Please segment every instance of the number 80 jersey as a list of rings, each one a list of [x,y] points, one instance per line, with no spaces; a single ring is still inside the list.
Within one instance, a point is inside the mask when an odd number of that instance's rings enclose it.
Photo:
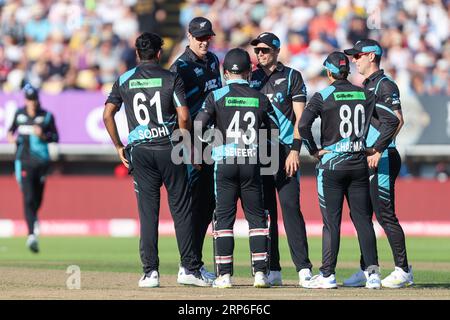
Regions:
[[[357,169],[367,167],[365,154],[366,146],[366,140],[372,116],[378,116],[383,124],[378,139],[375,143],[374,148],[381,152],[387,147],[398,125],[398,119],[388,108],[380,103],[376,103],[374,94],[350,83],[346,80],[336,80],[328,87],[313,96],[303,112],[299,127],[300,134],[307,149],[312,155],[318,151],[311,132],[311,126],[315,118],[321,117],[321,144],[323,149],[331,151],[322,157],[318,167],[322,169],[339,170]]]
[[[128,144],[133,144],[144,141],[149,143],[156,149],[163,149],[172,147],[171,137],[173,132],[177,127],[177,118],[176,107],[186,106],[184,87],[182,80],[178,75],[160,67],[157,63],[151,62],[145,62],[140,64],[135,68],[128,71],[121,75],[114,84],[106,103],[111,103],[120,108],[124,104],[129,132],[128,139]]]

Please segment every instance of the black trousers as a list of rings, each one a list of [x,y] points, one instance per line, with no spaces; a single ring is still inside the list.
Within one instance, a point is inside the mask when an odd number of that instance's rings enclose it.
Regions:
[[[202,164],[202,170],[197,170],[192,166],[188,164],[189,176],[189,183],[191,194],[192,220],[193,220],[193,247],[196,254],[199,258],[200,264],[204,264],[202,260],[203,254],[203,246],[209,224],[211,223],[216,203],[215,204],[214,191],[214,165]]]
[[[402,228],[395,213],[395,181],[399,173],[401,166],[401,158],[396,148],[389,148],[384,151],[378,165],[378,168],[369,172],[370,176],[370,192],[372,207],[378,221],[384,230],[390,244],[394,259],[395,266],[402,268],[405,272],[409,272],[405,240],[405,236]],[[364,271],[366,265],[361,255],[361,267]]]
[[[27,161],[15,160],[15,170],[16,178],[21,188],[23,196],[23,201],[26,221],[28,230],[28,234],[33,234],[35,222],[38,220],[38,211],[42,203],[46,177],[49,167],[49,162],[33,161]]]
[[[286,233],[291,256],[297,271],[297,272],[304,268],[313,268],[309,258],[308,246],[305,223],[300,207],[300,172],[298,171],[296,175],[292,177],[288,177],[284,168],[286,159],[290,151],[287,147],[280,145],[279,166],[279,170],[275,175],[263,176],[264,206],[268,211],[271,219],[270,232],[271,243],[270,250],[270,270],[275,271],[281,270],[280,261],[278,235],[278,226],[277,221],[278,217],[277,206],[276,191],[278,191],[278,195],[282,211],[284,225]]]
[[[342,209],[344,197],[347,199],[351,214],[351,218],[356,229],[362,254],[368,266],[378,266],[378,260],[375,234],[372,222],[372,213],[370,204],[369,177],[367,169],[347,170],[330,170],[318,169],[317,180],[318,178],[318,187],[319,203],[323,219],[322,248],[322,266],[319,268],[325,277],[335,273],[340,243],[340,230],[342,215]]]
[[[176,165],[171,161],[171,149],[159,150],[153,150],[148,144],[144,143],[127,149],[131,166],[130,170],[134,179],[134,188],[137,198],[140,221],[140,255],[144,273],[159,269],[158,244],[158,232],[160,201],[160,189],[163,183],[167,190],[169,206],[174,223],[178,247],[181,259],[181,265],[189,270],[197,270],[200,266],[192,246],[192,236],[193,232],[192,219],[192,214],[190,206],[190,195],[188,185],[187,169],[184,164]]]
[[[215,227],[216,250],[215,259],[218,274],[221,275],[229,273],[232,274],[234,245],[233,228],[236,217],[236,206],[238,198],[240,198],[246,219],[249,225],[249,238],[251,255],[252,267],[255,272],[260,271],[267,273],[267,249],[268,243],[267,239],[268,233],[267,218],[264,210],[263,203],[262,186],[259,165],[253,164],[215,164],[214,180],[215,184],[216,208],[215,214],[216,218]]]

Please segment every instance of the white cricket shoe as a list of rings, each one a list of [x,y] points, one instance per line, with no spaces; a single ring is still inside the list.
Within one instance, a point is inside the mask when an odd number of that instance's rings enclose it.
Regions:
[[[270,271],[270,272],[268,275],[268,281],[271,286],[282,286],[282,278],[281,271]]]
[[[305,281],[303,285],[304,288],[315,289],[333,289],[337,288],[337,285],[334,273],[327,277],[325,277],[321,274],[312,277],[309,281]]]
[[[232,287],[231,276],[230,274],[223,274],[225,275],[221,275],[213,281],[212,286],[214,288],[219,288],[223,289],[226,288],[230,288]]]
[[[270,288],[271,285],[266,274],[263,272],[259,271],[255,273],[254,280],[254,287],[257,288]],[[281,278],[280,279],[281,281]]]
[[[348,279],[344,280],[343,285],[345,287],[364,287],[366,284],[368,277],[368,272],[360,269],[360,270],[352,275]]]
[[[394,271],[388,276],[381,281],[382,286],[388,288],[394,288],[394,289],[406,287],[410,286],[414,284],[413,279],[412,267],[410,265],[409,267],[409,271],[408,273],[406,272],[402,269],[398,267],[395,267]]]
[[[304,286],[304,284],[308,281],[310,281],[312,277],[312,273],[310,269],[306,268],[303,269],[302,269],[298,272],[299,278],[299,284],[300,286]]]
[[[154,270],[147,274],[144,274],[141,278],[138,283],[139,287],[144,288],[150,288],[159,287],[160,283],[159,280],[159,276],[158,271]]]
[[[26,244],[26,245],[33,253],[37,253],[39,252],[38,239],[36,235],[32,234],[30,234],[27,239]]]
[[[375,272],[372,272],[368,277],[366,282],[365,287],[369,289],[381,289],[381,281],[380,274]]]
[[[211,286],[212,282],[202,276],[200,271],[198,270],[194,272],[191,273],[187,271],[184,267],[180,267],[178,274],[177,281],[177,283],[185,285],[190,285],[202,287],[206,287]]]
[[[216,279],[216,275],[214,273],[210,272],[203,266],[200,268],[200,272],[203,277],[204,278],[209,280],[212,281]]]

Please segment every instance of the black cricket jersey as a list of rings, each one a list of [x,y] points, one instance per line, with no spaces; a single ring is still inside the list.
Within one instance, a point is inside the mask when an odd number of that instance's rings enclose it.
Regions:
[[[204,129],[210,120],[215,125],[215,129],[219,131],[223,137],[222,142],[215,138],[212,157],[215,161],[219,161],[229,157],[242,158],[253,158],[257,157],[258,140],[260,128],[276,128],[277,120],[272,105],[267,97],[258,91],[249,87],[249,83],[244,80],[228,80],[226,86],[209,94],[195,120],[201,122]]]
[[[376,95],[376,100],[381,103],[392,111],[393,114],[395,110],[401,110],[400,95],[399,90],[397,86],[393,80],[384,74],[384,70],[382,69],[375,72],[366,79],[364,80],[363,84],[365,89],[370,91]],[[372,147],[380,134],[379,129],[380,125],[380,121],[375,115],[372,119],[367,140],[367,146]],[[391,148],[396,148],[395,139],[392,140],[388,147]]]
[[[318,165],[318,169],[343,170],[366,168],[367,164],[365,153],[367,136],[372,116],[376,115],[382,123],[380,127],[380,134],[373,147],[381,152],[386,149],[397,127],[399,121],[396,116],[391,113],[385,105],[376,102],[376,97],[371,92],[352,84],[347,80],[337,80],[323,90],[314,94],[304,110],[299,126],[300,133],[306,147],[311,155],[319,150],[313,138],[311,127],[315,119],[320,116],[321,120],[321,145],[323,149],[330,151],[322,157]]]
[[[111,103],[120,108],[123,103],[125,109],[129,131],[128,140],[128,144],[135,144],[141,142],[149,142],[154,149],[164,149],[172,146],[171,136],[174,130],[178,127],[176,107],[186,106],[185,96],[183,83],[181,79],[178,75],[163,68],[154,62],[145,62],[140,64],[136,67],[122,74],[114,84],[112,90],[105,103]]]
[[[36,111],[36,115],[33,117],[29,116],[25,107],[18,109],[14,117],[13,122],[8,132],[14,133],[17,131],[18,134],[17,141],[16,160],[23,161],[48,161],[50,160],[48,148],[48,143],[54,142],[58,142],[59,136],[52,113],[40,108]],[[34,125],[40,126],[46,139],[44,140],[34,134]]]
[[[170,68],[170,71],[175,72],[183,79],[185,89],[187,105],[189,108],[192,119],[194,119],[206,98],[209,93],[214,90],[222,87],[219,61],[216,55],[210,52],[206,54],[205,59],[200,59],[187,45],[185,52],[177,58]]]
[[[306,102],[307,91],[301,73],[294,69],[285,66],[279,61],[276,67],[270,75],[267,75],[260,65],[252,74],[250,86],[258,90],[267,96],[272,104],[279,123],[280,137],[280,143],[288,146],[292,146],[294,135],[294,128],[296,117],[292,106],[292,102]]]

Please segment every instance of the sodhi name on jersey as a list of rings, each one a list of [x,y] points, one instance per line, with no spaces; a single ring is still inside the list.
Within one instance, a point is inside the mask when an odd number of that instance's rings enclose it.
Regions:
[[[334,150],[336,152],[342,153],[347,152],[360,152],[365,150],[365,144],[361,141],[357,141],[351,142],[353,141],[341,141],[337,143],[336,144]]]
[[[160,127],[156,128],[151,128],[141,129],[137,130],[137,132],[139,139],[156,139],[154,138],[164,137],[169,135],[169,130],[165,127]]]

